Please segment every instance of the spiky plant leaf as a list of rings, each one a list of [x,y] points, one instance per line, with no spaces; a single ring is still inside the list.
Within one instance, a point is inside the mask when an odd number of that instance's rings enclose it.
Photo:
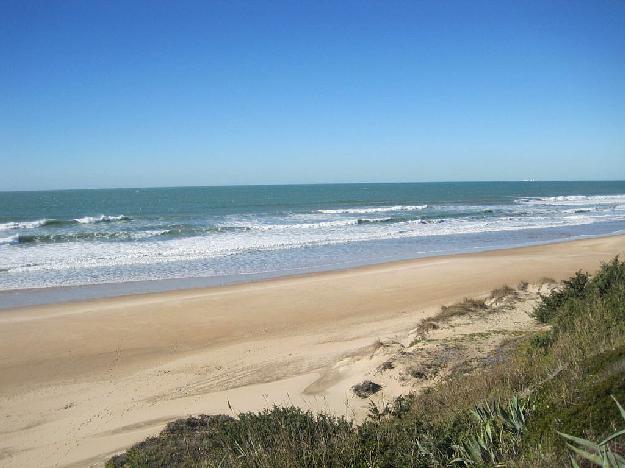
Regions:
[[[625,420],[625,410],[616,399],[612,394],[611,397],[615,402],[618,408],[623,419]]]
[[[556,431],[558,434],[566,439],[570,440],[582,446],[587,447],[597,452],[601,449],[599,445],[585,439],[577,437],[557,431]]]
[[[567,443],[566,445],[573,451],[583,458],[592,462],[600,466],[604,466],[602,458],[598,455],[585,451],[571,444]]]
[[[625,429],[623,429],[619,431],[613,434],[612,434],[598,444],[600,446],[602,446],[606,444],[612,440],[622,435],[625,435]]]

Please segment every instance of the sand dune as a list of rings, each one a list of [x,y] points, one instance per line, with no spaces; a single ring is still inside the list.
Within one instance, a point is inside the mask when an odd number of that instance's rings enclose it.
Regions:
[[[392,263],[338,272],[321,273],[225,287],[181,291],[0,311],[0,466],[62,466],[100,464],[110,454],[159,431],[168,420],[189,414],[254,410],[274,404],[295,404],[318,411],[326,410],[360,419],[367,402],[356,397],[349,388],[376,370],[393,351],[393,343],[407,343],[420,320],[437,312],[440,306],[467,297],[487,294],[493,287],[550,276],[560,280],[579,269],[595,270],[600,262],[625,251],[625,235],[542,246]],[[506,331],[525,326],[527,321],[517,316],[510,318]],[[402,390],[389,379],[384,382],[388,398]],[[467,328],[472,334],[487,324],[473,323]]]

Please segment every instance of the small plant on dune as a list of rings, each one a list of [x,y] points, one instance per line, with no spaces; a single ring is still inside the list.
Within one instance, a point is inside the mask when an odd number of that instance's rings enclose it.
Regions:
[[[517,289],[521,291],[527,291],[529,284],[527,281],[522,281],[517,285]]]
[[[411,342],[410,346],[414,345],[424,338],[430,331],[440,329],[438,322],[443,322],[452,319],[452,318],[462,316],[488,309],[485,301],[481,299],[466,298],[461,301],[448,306],[441,306],[440,312],[434,316],[426,319],[421,320],[416,329],[417,337]]]
[[[466,298],[462,301],[448,306],[442,306],[440,312],[431,320],[446,320],[457,316],[461,316],[487,309],[488,308],[484,300],[480,299]]]
[[[550,277],[542,276],[544,277],[539,278],[536,284],[540,286],[552,284],[557,284],[557,282],[554,278]]]
[[[353,386],[352,390],[358,397],[362,398],[366,398],[373,394],[379,392],[382,388],[382,386],[376,383],[369,380],[365,380],[360,383]]]
[[[500,300],[506,298],[510,296],[516,295],[516,290],[506,284],[498,288],[492,290],[490,295],[491,299]]]
[[[431,331],[436,330],[440,328],[437,322],[431,319],[423,319],[419,324],[416,329],[418,337],[416,341],[420,338],[422,338],[426,335]]]
[[[625,429],[621,429],[608,436],[599,443],[595,443],[591,441],[560,432],[557,433],[568,441],[566,445],[575,454],[588,461],[603,468],[621,468],[625,467],[625,458],[621,455],[615,452],[609,444],[616,439],[625,435]],[[613,396],[612,397],[617,406],[624,421],[625,421],[625,410]],[[572,454],[571,457],[571,463],[573,467],[580,467]]]

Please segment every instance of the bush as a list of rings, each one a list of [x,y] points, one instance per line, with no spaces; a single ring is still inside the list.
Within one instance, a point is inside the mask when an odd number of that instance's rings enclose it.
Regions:
[[[549,295],[541,296],[541,302],[535,311],[535,315],[538,320],[543,323],[550,323],[561,307],[568,301],[572,299],[578,299],[583,298],[586,291],[586,287],[589,278],[588,274],[579,271],[571,279],[563,281],[563,286],[560,290],[552,291]]]
[[[115,468],[144,466],[155,467],[186,466],[254,466],[261,467],[284,466],[295,467],[304,466],[344,466],[360,456],[357,434],[352,424],[344,419],[325,415],[314,415],[295,407],[275,408],[258,413],[243,413],[236,419],[225,416],[202,416],[174,422],[158,436],[136,445],[123,454],[112,458],[107,465]]]

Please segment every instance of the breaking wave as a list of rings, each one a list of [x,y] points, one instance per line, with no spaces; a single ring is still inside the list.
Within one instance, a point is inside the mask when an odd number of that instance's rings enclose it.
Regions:
[[[92,217],[88,216],[80,218],[67,220],[61,219],[43,219],[32,221],[15,221],[3,223],[0,223],[0,231],[14,230],[19,229],[31,229],[52,226],[64,226],[78,223],[81,224],[86,224],[107,222],[124,221],[131,220],[131,218],[125,215],[113,216],[101,215]]]
[[[55,243],[89,241],[120,240],[136,240],[154,235],[143,232],[134,233],[128,232],[77,232],[79,233],[59,234],[44,234],[40,235],[18,234],[10,237],[11,241],[3,243],[20,244]]]
[[[30,221],[10,222],[4,223],[0,223],[0,231],[4,231],[18,229],[25,229],[36,228],[52,224],[57,222],[57,220],[49,219],[40,219],[42,220]]]
[[[539,197],[532,197],[522,198],[515,200],[516,203],[532,205],[577,206],[575,205],[618,205],[625,202],[625,194],[621,194],[617,195],[573,195],[561,196]]]
[[[108,204],[75,209],[63,208],[69,213],[58,219],[51,218],[58,212],[28,211],[3,217],[0,226],[0,268],[11,273],[0,276],[0,290],[64,285],[195,276],[253,274],[265,269],[292,271],[312,265],[338,264],[377,255],[384,260],[401,250],[408,256],[416,252],[430,252],[514,244],[548,241],[605,232],[610,233],[625,229],[625,195],[570,195],[520,198],[516,193],[493,199],[487,197],[456,201],[446,193],[440,197],[415,195],[408,198],[392,197],[359,199],[348,194],[337,200],[283,202],[255,200],[248,205],[231,208],[228,202],[203,210],[191,205],[185,200],[178,206],[157,209],[145,201],[141,206],[116,204],[112,210]],[[326,251],[310,247],[338,245]],[[421,199],[429,204],[412,204]],[[115,212],[131,213],[133,218]],[[271,261],[283,262],[276,266]]]
[[[123,215],[113,216],[101,215],[96,217],[88,216],[84,217],[75,219],[74,221],[81,224],[87,224],[108,222],[123,221],[127,221],[132,219],[127,216]]]
[[[394,205],[396,206],[376,207],[354,208],[332,209],[324,209],[318,210],[319,213],[328,214],[364,214],[385,212],[400,211],[413,211],[422,210],[428,208],[428,205]]]

